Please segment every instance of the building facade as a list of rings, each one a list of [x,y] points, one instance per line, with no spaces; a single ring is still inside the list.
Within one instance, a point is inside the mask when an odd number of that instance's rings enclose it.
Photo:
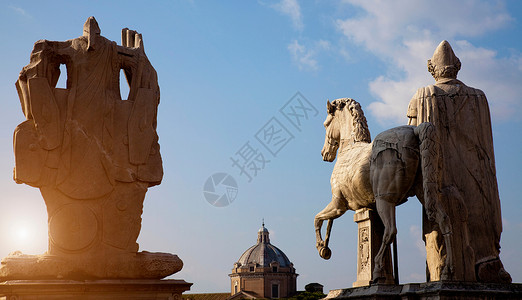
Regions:
[[[291,296],[296,293],[296,279],[298,275],[295,271],[293,264],[281,250],[270,243],[269,232],[263,225],[258,232],[257,243],[245,251],[234,265],[231,275],[229,274],[231,281],[231,298],[283,298]]]

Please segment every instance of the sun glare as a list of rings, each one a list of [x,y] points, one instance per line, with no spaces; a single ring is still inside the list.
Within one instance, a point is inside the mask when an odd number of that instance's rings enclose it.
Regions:
[[[39,224],[29,218],[25,219],[18,218],[15,220],[4,220],[5,222],[0,228],[4,234],[0,234],[5,238],[0,243],[0,252],[9,253],[18,250],[24,253],[40,253],[45,251],[47,247],[47,229],[44,223],[39,226]]]
[[[13,225],[10,230],[12,242],[20,246],[26,246],[31,243],[31,241],[33,237],[34,229],[31,225],[27,223],[28,224],[17,223],[19,224],[13,224]]]
[[[29,232],[27,228],[21,227],[19,229],[18,227],[15,233],[16,238],[20,241],[25,241],[27,240],[29,236]]]

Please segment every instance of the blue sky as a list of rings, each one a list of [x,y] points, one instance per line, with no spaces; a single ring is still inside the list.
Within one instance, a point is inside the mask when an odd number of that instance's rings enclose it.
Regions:
[[[228,274],[242,252],[255,243],[262,217],[271,233],[271,241],[288,255],[299,274],[298,289],[311,282],[323,283],[325,290],[348,287],[356,280],[356,228],[351,211],[335,222],[331,238],[332,259],[323,261],[316,252],[313,218],[331,199],[329,179],[334,164],[322,162],[320,154],[324,139],[323,121],[326,116],[325,101],[348,96],[358,100],[364,109],[373,136],[388,128],[406,123],[407,104],[417,88],[433,83],[425,63],[441,40],[449,40],[463,65],[458,79],[485,92],[491,105],[496,159],[504,228],[501,257],[515,282],[522,282],[522,262],[519,257],[522,246],[522,206],[518,190],[522,176],[522,47],[522,5],[517,1],[328,1],[109,1],[2,1],[0,5],[0,31],[3,41],[1,50],[0,91],[3,107],[0,120],[0,186],[3,192],[0,201],[0,258],[17,249],[29,254],[43,253],[47,247],[46,209],[38,190],[12,181],[12,135],[15,127],[24,120],[14,84],[22,67],[28,64],[32,46],[38,39],[65,40],[80,36],[86,17],[95,16],[104,36],[119,43],[121,29],[127,27],[142,32],[147,55],[158,73],[161,95],[158,117],[158,128],[165,172],[163,183],[147,192],[139,241],[141,250],[177,253],[185,264],[184,270],[172,276],[194,283],[191,292],[224,292],[230,290]],[[421,236],[421,207],[417,200],[412,199],[398,208],[400,282],[421,282],[425,280],[424,251]],[[204,199],[203,186],[208,177],[217,172],[226,172],[236,179],[238,187],[237,199],[226,207],[214,207]],[[251,181],[231,161],[247,143],[267,160]],[[275,119],[286,129],[288,142],[272,155],[255,136]],[[296,127],[280,111],[298,91],[318,113],[307,114]]]

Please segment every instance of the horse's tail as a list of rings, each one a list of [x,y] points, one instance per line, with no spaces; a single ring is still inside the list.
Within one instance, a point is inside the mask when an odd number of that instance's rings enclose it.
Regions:
[[[420,143],[419,147],[421,160],[421,168],[423,181],[424,201],[424,206],[428,217],[431,221],[435,221],[437,210],[440,209],[439,197],[440,193],[439,189],[441,181],[440,154],[440,142],[436,128],[431,122],[425,122],[414,128],[414,133],[419,137]]]

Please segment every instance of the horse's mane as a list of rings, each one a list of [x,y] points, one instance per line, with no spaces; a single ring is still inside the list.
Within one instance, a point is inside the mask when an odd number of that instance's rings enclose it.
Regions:
[[[355,142],[364,142],[371,143],[371,137],[370,132],[368,128],[367,121],[364,115],[364,113],[359,103],[353,99],[349,98],[341,98],[333,101],[332,104],[337,110],[341,110],[345,107],[348,107],[352,117],[353,123],[353,130],[352,134]]]

